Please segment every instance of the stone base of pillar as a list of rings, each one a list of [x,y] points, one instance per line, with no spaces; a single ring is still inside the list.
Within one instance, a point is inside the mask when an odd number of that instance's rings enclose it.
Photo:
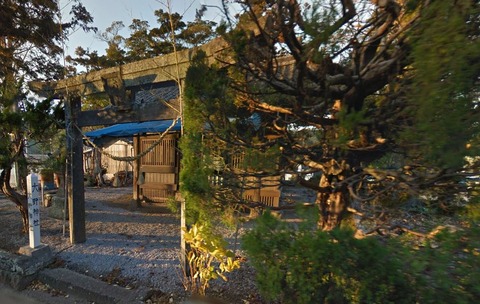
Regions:
[[[44,244],[40,244],[39,246],[35,248],[31,248],[30,246],[24,246],[19,249],[19,253],[23,255],[29,256],[35,258],[36,258],[42,261],[46,260],[50,260],[52,256],[51,250],[49,246]]]

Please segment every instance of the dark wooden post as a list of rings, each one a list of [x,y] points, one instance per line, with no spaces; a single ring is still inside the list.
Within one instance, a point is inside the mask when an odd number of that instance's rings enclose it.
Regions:
[[[253,191],[253,195],[252,199],[255,204],[257,204],[261,203],[261,198],[262,182],[262,178],[260,177],[255,176],[254,178],[253,176],[253,185],[254,187]],[[258,217],[259,212],[258,208],[253,208],[251,209],[250,210],[250,216],[254,218]]]
[[[133,210],[133,208],[141,207],[141,201],[140,203],[141,195],[141,191],[140,186],[138,183],[139,177],[141,173],[140,170],[141,164],[141,160],[142,159],[138,158],[134,161],[133,174],[133,200],[136,202],[130,206]],[[134,154],[137,155],[141,153],[142,153],[141,148],[141,140],[139,135],[133,135]]]
[[[254,184],[253,201],[256,203],[260,203],[261,201],[261,194],[262,182],[261,177],[254,177]]]
[[[77,126],[78,115],[81,110],[81,99],[77,95],[65,101],[65,105],[68,155],[67,160],[67,180],[68,202],[70,237],[71,244],[86,242],[85,215],[84,175],[83,164],[83,142],[81,130]]]

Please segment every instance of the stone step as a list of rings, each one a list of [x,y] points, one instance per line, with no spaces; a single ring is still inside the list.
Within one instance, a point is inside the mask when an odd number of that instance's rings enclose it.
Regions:
[[[129,290],[119,286],[111,285],[105,282],[64,268],[55,268],[53,269],[44,269],[38,273],[38,280],[48,285],[52,288],[59,290],[66,294],[72,295],[90,301],[101,304],[104,303],[143,303],[147,294],[147,289],[139,289]]]

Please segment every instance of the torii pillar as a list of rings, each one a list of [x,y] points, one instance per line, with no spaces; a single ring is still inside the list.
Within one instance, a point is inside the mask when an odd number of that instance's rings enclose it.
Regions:
[[[70,240],[71,244],[82,243],[86,241],[85,208],[84,180],[83,157],[83,140],[81,130],[78,126],[78,117],[81,110],[81,98],[78,96],[73,96],[65,101],[67,152],[66,178],[67,190],[66,196],[68,204]]]

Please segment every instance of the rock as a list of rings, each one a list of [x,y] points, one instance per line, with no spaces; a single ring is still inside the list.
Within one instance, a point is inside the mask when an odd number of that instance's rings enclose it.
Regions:
[[[68,204],[65,204],[65,199],[64,197],[54,196],[51,201],[51,207],[49,207],[48,212],[48,216],[54,218],[63,220],[64,218],[64,207],[66,207],[66,215],[65,219],[68,219]]]

